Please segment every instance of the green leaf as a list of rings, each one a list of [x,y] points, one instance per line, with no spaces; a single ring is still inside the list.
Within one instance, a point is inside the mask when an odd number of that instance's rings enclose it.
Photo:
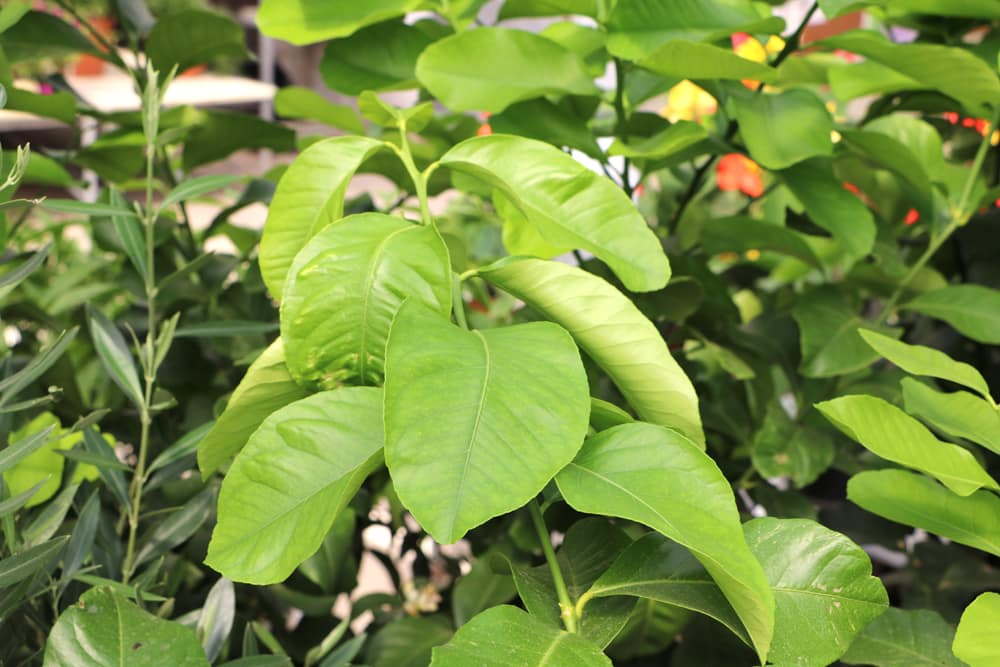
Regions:
[[[902,379],[903,398],[907,412],[922,419],[935,428],[951,435],[961,437],[981,445],[1000,455],[1000,411],[988,402],[965,391],[946,393],[939,392],[911,378]]]
[[[997,635],[997,629],[1000,625],[1000,593],[982,593],[964,611],[958,626],[953,644],[954,654],[971,667],[988,667],[1000,663],[1000,642]]]
[[[637,62],[639,66],[663,75],[683,79],[715,79],[734,80],[751,79],[761,81],[772,81],[775,77],[778,71],[766,65],[739,56],[730,49],[725,49],[709,44],[683,39],[674,39],[667,42],[648,55]],[[772,101],[770,111],[781,114],[790,114],[788,108],[775,108]],[[754,99],[777,97],[772,95],[754,96]],[[804,92],[795,90],[783,94]],[[812,137],[809,143],[817,143]],[[824,154],[831,154],[832,148]],[[744,130],[741,117],[741,130]],[[795,118],[800,121],[804,118]]]
[[[365,137],[335,137],[314,144],[300,154],[282,176],[270,205],[259,250],[261,272],[265,283],[273,296],[280,299],[283,292],[284,281],[295,256],[310,238],[331,222],[340,218],[343,213],[343,200],[348,183],[362,163],[385,146],[382,142]]]
[[[603,152],[584,120],[543,98],[539,98],[513,104],[501,113],[492,115],[489,119],[489,123],[495,133],[512,134],[549,143],[557,147],[567,147],[576,149],[595,159],[602,159]]]
[[[617,138],[607,152],[611,155],[620,155],[635,159],[659,159],[666,158],[685,150],[708,138],[708,134],[704,127],[697,123],[683,120],[675,123],[666,129],[637,143],[627,145]]]
[[[425,667],[431,662],[431,648],[445,644],[453,634],[449,621],[442,615],[406,617],[388,624],[372,637],[365,648],[365,663],[375,667]]]
[[[299,45],[303,45],[348,36],[362,27],[399,16],[416,9],[422,4],[424,0],[367,0],[362,3],[330,3],[311,0],[263,0],[257,15],[257,25],[264,35]]]
[[[877,118],[865,124],[864,129],[865,133],[877,133],[894,139],[906,149],[901,154],[907,158],[912,155],[916,164],[933,182],[942,181],[945,164],[942,140],[934,126],[927,122],[903,113],[895,113]],[[893,165],[900,160],[895,156],[892,161]],[[920,176],[913,177],[919,180]],[[893,150],[899,150],[898,146]]]
[[[918,421],[883,399],[867,395],[849,395],[816,404],[816,408],[840,430],[880,457],[907,466],[934,476],[954,492],[966,497],[982,487],[1000,491],[1000,487],[980,465],[969,451],[957,445],[940,441]]]
[[[235,593],[233,583],[223,576],[211,587],[206,598],[197,622],[196,635],[201,641],[206,655],[209,661],[214,661],[223,647],[224,643],[232,629],[235,611]]]
[[[381,99],[373,91],[364,91],[358,97],[357,102],[359,111],[363,117],[381,127],[396,128],[405,127],[408,132],[419,132],[433,119],[434,111],[434,102],[419,103],[410,107],[402,108]]]
[[[342,589],[337,587],[345,580],[349,581],[355,574],[353,570],[345,572],[350,566],[345,564],[354,562],[352,555],[357,517],[353,509],[348,505],[334,520],[319,549],[299,566],[299,571],[326,594],[336,594]]]
[[[766,478],[789,477],[798,489],[811,483],[833,463],[835,452],[834,442],[826,433],[792,420],[778,402],[772,402],[768,408],[763,424],[754,437],[751,454],[754,467]]]
[[[442,164],[458,171],[468,173],[494,186],[513,201],[546,241],[557,247],[572,247],[589,251],[608,265],[629,289],[635,291],[650,291],[662,288],[669,278],[670,268],[659,241],[627,196],[610,181],[592,172],[568,155],[544,143],[506,135],[493,135],[466,140],[448,151],[441,159]]]
[[[63,91],[47,95],[38,94],[16,88],[9,88],[6,108],[58,120],[69,125],[74,125],[76,121],[77,106],[76,99],[72,94]],[[39,153],[32,153],[28,168],[23,178],[27,183],[65,178],[62,173],[57,172],[53,167],[62,168],[59,163]],[[44,164],[48,169],[39,169]],[[72,176],[68,180],[72,183]],[[31,162],[35,163],[32,169]],[[47,171],[55,173],[46,174]]]
[[[952,285],[920,295],[902,306],[903,309],[917,312],[945,322],[964,335],[979,342],[994,345],[1000,344],[1000,290],[972,284]]]
[[[144,223],[137,218],[125,215],[117,214],[111,216],[112,223],[119,240],[130,261],[141,277],[145,280],[148,272],[147,261],[147,253]],[[127,210],[127,205],[121,194],[115,189],[110,189],[110,201],[111,205],[123,210]]]
[[[421,30],[397,21],[391,21],[366,27],[348,37],[329,42],[326,46],[319,68],[323,80],[329,88],[354,97],[366,90],[379,91],[417,88],[415,69],[418,56],[433,40]]]
[[[382,439],[381,391],[373,388],[347,388],[316,394],[287,406],[267,417],[235,460],[223,482],[219,498],[218,518],[205,562],[234,581],[263,584],[281,581],[318,549],[338,513],[347,505],[369,473],[381,464]]]
[[[815,94],[803,89],[791,89],[778,93],[737,96],[732,100],[740,131],[752,158],[766,168],[776,170],[785,169],[811,157],[830,156],[834,153],[831,135],[833,128],[833,119],[821,100]]]
[[[122,665],[140,667],[169,664],[176,667],[207,667],[209,664],[193,631],[177,623],[158,618],[142,610],[108,588],[101,587],[86,592],[77,603],[67,608],[59,617],[52,629],[45,647],[44,667],[77,667],[84,665],[95,667],[118,667]]]
[[[608,37],[608,49],[615,56],[632,60],[638,60],[653,52],[663,43],[677,39],[704,41],[715,41],[736,32],[755,32],[780,31],[782,21],[773,21],[760,25],[762,18],[748,0],[674,0],[668,3],[657,0],[622,0],[615,5],[607,22]]]
[[[27,12],[31,10],[32,4],[26,0],[9,0],[2,9],[0,7],[0,34],[1,34],[17,23]]]
[[[56,212],[82,215],[87,216],[117,216],[137,218],[137,214],[129,208],[111,204],[85,202],[69,199],[60,199],[46,198],[40,203],[43,207]]]
[[[507,602],[517,594],[513,578],[507,574],[494,573],[482,558],[473,564],[469,572],[456,581],[452,595],[452,612],[456,628],[460,627],[477,614],[486,609]]]
[[[601,278],[570,265],[528,258],[514,258],[501,261],[479,270],[479,275],[532,306],[546,317],[566,328],[585,352],[606,371],[641,418],[647,421],[676,429],[699,445],[703,445],[704,439],[698,408],[698,398],[690,381],[672,357],[659,331],[632,303],[627,297]]]
[[[286,280],[281,311],[282,334],[289,371],[300,385],[321,389],[331,389],[342,384],[379,384],[384,372],[386,343],[393,317],[402,302],[408,298],[446,317],[451,309],[451,272],[448,250],[436,227],[419,225],[403,219],[379,213],[364,213],[346,218],[318,232],[296,256]]]
[[[281,124],[264,120],[253,114],[215,110],[209,111],[203,110],[198,112],[198,121],[189,129],[182,156],[182,166],[188,172],[199,166],[225,158],[238,150],[258,148],[284,152],[295,150],[295,131]]]
[[[591,397],[591,413],[590,417],[591,425],[598,432],[614,426],[634,421],[633,417],[624,410],[616,405],[600,399]]]
[[[101,517],[100,497],[99,490],[94,490],[80,511],[69,541],[61,574],[61,590],[65,589],[69,582],[78,572],[86,559],[91,553]]]
[[[978,491],[968,496],[958,496],[924,476],[901,470],[864,471],[852,477],[848,484],[848,499],[868,511],[896,522],[920,528],[949,539],[995,555],[1000,556],[1000,498],[986,491]]]
[[[1000,97],[1000,84],[995,69],[967,50],[962,48],[929,43],[899,44],[891,42],[881,34],[873,31],[854,30],[822,41],[819,45],[832,49],[843,49],[887,66],[900,73],[936,89],[960,102],[970,112],[976,115],[990,115],[989,108],[995,108]],[[961,72],[961,76],[956,76],[956,72]]]
[[[840,661],[850,665],[873,665],[877,667],[962,667],[962,663],[951,654],[950,646],[955,632],[936,611],[890,608],[866,627]]]
[[[287,368],[282,338],[278,338],[251,364],[246,374],[230,397],[225,410],[198,446],[198,465],[202,475],[206,476],[243,448],[249,437],[265,419],[276,410],[306,397],[310,393],[295,383]]]
[[[0,587],[7,587],[24,580],[49,564],[63,549],[70,540],[70,536],[64,536],[39,544],[0,561]]]
[[[47,58],[62,58],[78,53],[87,53],[101,57],[105,57],[80,31],[51,13],[32,10],[23,14],[18,21],[6,29],[0,37],[0,43],[7,59],[12,63],[27,60],[31,61]]]
[[[158,206],[161,211],[175,204],[191,200],[209,193],[229,186],[240,181],[240,177],[226,174],[212,174],[188,179],[171,189]]]
[[[540,623],[520,608],[502,605],[483,612],[459,629],[448,643],[433,650],[432,667],[467,667],[473,664],[489,667],[611,667],[612,663],[597,647],[579,636]]]
[[[46,501],[56,493],[60,487],[64,461],[55,451],[59,444],[59,435],[61,428],[58,418],[50,412],[43,412],[9,436],[12,445],[0,451],[0,471],[3,471],[3,480],[8,492],[16,495],[43,481],[42,489],[28,502],[27,507],[36,506]]]
[[[183,327],[177,328],[173,334],[173,338],[229,338],[237,336],[251,336],[272,333],[280,327],[277,323],[269,321],[223,320],[219,321],[211,321],[199,322]]]
[[[975,390],[990,400],[989,388],[984,378],[976,368],[963,362],[957,362],[941,351],[925,346],[908,344],[871,331],[858,331],[866,343],[891,362],[905,371],[914,375],[929,376],[953,382]]]
[[[642,523],[687,547],[712,575],[746,627],[762,662],[766,659],[774,627],[774,599],[762,568],[750,551],[744,539],[731,487],[714,462],[691,441],[674,431],[650,424],[634,423],[611,428],[587,440],[575,460],[559,473],[555,479],[566,501],[576,510],[587,513],[617,516]]]
[[[220,57],[244,58],[247,54],[243,30],[235,21],[220,13],[195,9],[184,9],[164,14],[156,21],[145,42],[145,52],[159,72],[166,73],[176,66],[179,72],[194,66],[208,64]]]
[[[364,134],[364,127],[354,109],[348,106],[331,102],[320,94],[309,88],[298,86],[286,86],[278,90],[274,98],[275,111],[282,117],[297,119],[307,119],[317,121],[352,134]]]
[[[782,226],[742,216],[707,220],[701,229],[701,239],[705,252],[712,254],[727,252],[736,252],[741,253],[751,250],[771,251],[794,257],[816,268],[822,269],[823,264],[802,234]]]
[[[577,348],[565,330],[545,321],[482,331],[465,331],[410,299],[397,311],[386,348],[385,431],[386,462],[399,498],[429,534],[442,544],[454,543],[469,530],[494,517],[520,507],[541,491],[557,471],[572,460],[587,432],[590,401],[585,373]]]
[[[829,68],[828,77],[832,91],[838,100],[846,101],[863,96],[878,94],[889,94],[906,91],[917,91],[934,90],[931,86],[922,83],[891,68],[874,61],[868,60],[853,64],[845,64]]]
[[[50,343],[40,350],[31,359],[22,369],[0,381],[0,404],[6,403],[10,398],[14,397],[44,373],[58,360],[75,338],[79,328],[75,327],[67,331],[62,332]]]
[[[16,494],[0,502],[0,518],[8,516],[14,513],[26,505],[31,498],[44,486],[47,480],[42,480],[25,491]]]
[[[841,130],[840,133],[846,145],[854,149],[879,166],[896,172],[920,193],[930,194],[932,185],[919,160],[910,148],[894,138],[879,132],[851,130]]]
[[[826,285],[814,289],[800,297],[792,312],[800,331],[801,355],[800,372],[807,377],[833,377],[863,369],[878,359],[878,353],[874,352],[860,335],[862,329],[877,326],[861,318],[846,292],[833,285]],[[882,331],[898,335],[899,330],[881,326]]]
[[[88,305],[87,316],[92,342],[105,369],[111,378],[137,407],[141,407],[144,402],[142,386],[129,348],[120,332],[98,308]]]
[[[569,14],[573,14],[598,18],[598,0],[506,0],[500,10],[498,20],[521,17],[558,16]]]
[[[182,507],[165,518],[161,517],[152,531],[139,550],[135,561],[136,565],[140,565],[170,551],[192,537],[210,517],[215,499],[215,489],[210,486],[186,502]]]
[[[480,111],[499,112],[516,102],[551,94],[594,95],[600,93],[591,79],[581,58],[564,46],[531,32],[493,27],[484,27],[455,34],[435,42],[422,51],[416,65],[416,75],[421,84],[446,106],[455,111]]]
[[[805,208],[812,222],[831,233],[843,248],[850,259],[857,260],[868,254],[874,246],[876,235],[876,226],[871,212],[857,197],[843,188],[842,184],[834,175],[829,161],[821,158],[816,158],[798,164],[780,172],[780,178]],[[787,128],[782,128],[781,133],[787,132]]]

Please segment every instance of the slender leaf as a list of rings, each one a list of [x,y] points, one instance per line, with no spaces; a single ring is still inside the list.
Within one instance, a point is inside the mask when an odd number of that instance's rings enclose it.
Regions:
[[[210,662],[215,660],[222,648],[232,629],[235,612],[235,594],[233,582],[223,576],[210,589],[198,619],[196,630],[196,636],[201,640],[206,656]]]
[[[111,378],[137,407],[141,407],[144,401],[142,388],[135,365],[128,346],[120,332],[98,308],[88,306],[87,313],[91,339],[105,369]]]
[[[187,541],[210,517],[215,500],[215,490],[209,487],[192,498],[181,508],[158,523],[139,550],[135,560],[137,566],[161,555]]]
[[[227,320],[223,321],[210,321],[200,322],[177,328],[173,334],[173,338],[229,338],[237,336],[250,336],[271,333],[278,329],[278,325],[274,322],[234,320]]]
[[[911,378],[905,378],[902,382],[904,403],[909,413],[922,419],[933,427],[949,434],[971,440],[1000,455],[1000,410],[984,400],[964,391],[948,393],[938,392]]]
[[[6,403],[9,398],[15,396],[36,379],[48,370],[62,355],[75,338],[79,329],[75,327],[61,333],[34,356],[25,367],[13,375],[7,377],[0,381],[1,404]],[[0,470],[4,469],[2,463],[0,463]]]
[[[37,545],[0,561],[0,587],[7,587],[17,583],[31,576],[49,564],[63,549],[70,540],[70,536],[63,536]]]
[[[970,284],[949,286],[923,294],[903,305],[903,309],[914,311],[944,321],[964,335],[979,342],[994,345],[1000,344],[1000,290]]]
[[[174,187],[159,204],[159,208],[162,210],[179,203],[188,201],[217,190],[230,186],[238,181],[240,177],[224,174],[212,174],[186,180]]]

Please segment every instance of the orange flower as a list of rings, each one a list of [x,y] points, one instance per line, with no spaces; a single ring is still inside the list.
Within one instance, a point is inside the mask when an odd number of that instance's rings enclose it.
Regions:
[[[725,191],[740,191],[751,197],[759,197],[764,190],[760,166],[748,158],[738,153],[732,153],[724,156],[720,159],[716,167],[716,178],[719,189]]]
[[[904,224],[909,226],[914,224],[919,221],[920,217],[919,212],[915,209],[911,207],[907,213],[904,219]]]
[[[717,102],[710,94],[688,80],[684,80],[670,89],[667,98],[667,105],[658,113],[672,122],[683,120],[697,121],[701,118],[715,113],[717,109]]]
[[[493,134],[491,124],[485,123],[480,125],[476,132],[477,136],[487,136]]]

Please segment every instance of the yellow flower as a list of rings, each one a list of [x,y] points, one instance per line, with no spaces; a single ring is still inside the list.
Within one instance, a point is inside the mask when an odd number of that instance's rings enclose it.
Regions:
[[[660,111],[660,115],[673,122],[680,120],[698,120],[702,117],[713,114],[717,109],[717,102],[710,94],[688,80],[683,80],[672,88],[668,94],[666,106]]]

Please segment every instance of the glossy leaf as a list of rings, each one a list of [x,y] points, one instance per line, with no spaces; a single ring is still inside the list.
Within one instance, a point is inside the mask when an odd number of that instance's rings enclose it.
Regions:
[[[779,93],[750,95],[733,98],[733,103],[741,134],[753,159],[768,169],[784,169],[809,158],[833,155],[833,146],[830,136],[833,129],[833,119],[821,100],[812,93],[802,89],[791,89]]]
[[[659,331],[623,294],[601,278],[570,265],[527,258],[516,258],[501,261],[480,270],[479,275],[532,306],[548,318],[566,328],[585,352],[606,371],[641,418],[647,421],[676,429],[698,444],[703,446],[704,440],[698,408],[698,398],[690,381],[672,357]]]
[[[981,488],[1000,490],[1000,486],[979,464],[971,453],[960,446],[940,441],[922,424],[898,408],[877,397],[866,395],[849,395],[816,404],[816,408],[840,430],[880,457],[932,475],[957,494],[967,496]]]
[[[513,104],[501,113],[490,116],[489,123],[494,132],[517,135],[546,142],[558,147],[567,147],[576,149],[595,159],[601,159],[604,154],[584,120],[542,97]]]
[[[289,271],[281,309],[282,336],[289,371],[299,384],[320,389],[331,389],[344,383],[379,384],[384,371],[386,342],[393,317],[402,302],[408,298],[446,317],[451,310],[451,271],[447,247],[435,227],[418,225],[403,219],[378,213],[364,213],[346,218],[318,232],[297,255]]]
[[[868,511],[896,522],[920,528],[955,541],[1000,556],[1000,498],[986,491],[978,491],[968,496],[958,496],[926,477],[901,470],[864,471],[851,478],[848,484],[848,499]]]
[[[206,476],[243,448],[244,444],[266,417],[278,409],[308,396],[310,392],[296,384],[287,368],[282,339],[278,337],[249,367],[246,374],[230,397],[225,410],[198,445],[198,464],[202,475]]]
[[[349,95],[355,96],[366,90],[379,91],[417,87],[415,68],[418,56],[432,41],[430,37],[419,29],[400,22],[384,22],[364,28],[348,37],[327,43],[319,69],[323,80],[330,89]]]
[[[570,14],[574,14],[598,18],[598,0],[506,0],[500,10],[498,19],[502,20],[519,17],[553,16]]]
[[[0,587],[9,587],[31,576],[54,560],[70,540],[69,536],[63,536],[31,547],[21,552],[0,560]]]
[[[911,374],[934,377],[956,383],[975,390],[990,401],[989,387],[980,372],[974,367],[963,362],[957,362],[941,351],[925,346],[908,344],[871,331],[858,331],[866,343],[891,362]]]
[[[992,345],[1000,344],[1000,290],[972,284],[952,285],[920,295],[902,306],[903,309],[914,311],[945,322],[964,335],[976,341]]]
[[[772,403],[768,408],[763,424],[754,437],[751,454],[754,467],[766,478],[789,477],[797,489],[811,483],[833,463],[835,452],[834,443],[827,433],[792,420],[780,405]]]
[[[982,593],[964,611],[958,626],[953,644],[954,654],[971,667],[988,667],[1000,663],[1000,639],[997,634],[997,630],[1000,625],[1000,593]]]
[[[876,227],[872,214],[856,196],[844,189],[842,183],[834,175],[828,162],[819,157],[802,162],[780,172],[780,178],[805,208],[811,219],[816,225],[828,231],[842,246],[849,258],[856,260],[868,254],[875,245]]]
[[[193,631],[177,623],[158,618],[144,611],[108,588],[95,588],[84,594],[77,603],[69,607],[61,614],[53,627],[46,644],[44,667],[76,667],[83,665],[98,667],[116,667],[124,665],[139,667],[169,664],[178,667],[207,667],[209,664]]]
[[[877,667],[961,667],[962,663],[951,654],[950,647],[954,631],[940,615],[934,611],[891,608],[866,627],[840,661],[850,665],[873,665]]]
[[[232,629],[235,612],[235,593],[233,583],[223,576],[212,586],[207,595],[196,626],[196,635],[201,641],[206,655],[210,661],[214,661],[221,650]]]
[[[382,437],[381,391],[373,388],[347,388],[312,395],[276,411],[263,422],[240,453],[223,482],[219,498],[218,518],[205,562],[234,581],[263,584],[283,581],[296,567],[318,549],[338,513],[347,505],[369,473],[381,464]]]
[[[294,130],[280,123],[268,121],[256,115],[237,111],[199,110],[195,122],[188,130],[182,154],[182,167],[189,172],[199,166],[223,159],[240,150],[251,149],[270,149],[277,152],[292,152],[296,147]]]
[[[516,509],[535,496],[578,451],[587,430],[590,402],[586,379],[579,352],[568,334],[555,324],[539,322],[482,331],[464,331],[410,299],[400,308],[393,323],[386,349],[385,416],[385,457],[397,494],[425,530],[441,543],[454,543],[472,528],[493,517]]]
[[[348,36],[363,27],[401,15],[418,8],[423,0],[368,0],[362,3],[339,3],[333,4],[311,0],[263,0],[257,16],[257,25],[264,35],[299,45],[303,45]]]
[[[99,309],[88,307],[87,312],[91,339],[105,369],[114,382],[137,407],[143,405],[143,391],[131,352],[122,335]]]
[[[452,169],[468,173],[497,187],[517,205],[546,241],[556,246],[577,248],[589,251],[607,264],[631,291],[649,291],[662,288],[669,278],[670,268],[659,241],[629,199],[612,182],[588,170],[571,157],[544,143],[506,135],[494,135],[466,140],[448,151],[439,161]]]
[[[933,427],[951,435],[961,437],[981,445],[1000,455],[1000,410],[982,399],[964,391],[945,393],[939,392],[911,378],[904,378],[902,382],[903,398],[907,412],[924,420]]]
[[[567,501],[577,511],[621,517],[642,523],[689,548],[710,573],[744,624],[762,661],[766,658],[774,627],[774,599],[761,566],[751,553],[744,540],[732,490],[715,463],[691,441],[674,431],[650,424],[634,423],[608,429],[587,440],[576,459],[557,476],[558,487]]]
[[[111,215],[111,221],[120,242],[128,258],[141,277],[145,280],[148,272],[145,233],[143,222],[134,217],[123,215]],[[127,210],[127,206],[123,197],[117,190],[110,189],[110,198],[112,205],[123,210]]]
[[[822,262],[801,234],[785,227],[745,217],[731,217],[708,220],[701,228],[701,240],[706,253],[713,254],[728,252],[742,253],[751,250],[771,251],[794,257],[816,268],[822,268]]]
[[[474,664],[484,667],[610,667],[612,663],[597,647],[577,635],[556,629],[541,623],[519,608],[503,605],[482,612],[458,630],[448,643],[433,650],[432,667],[465,667]]]
[[[273,296],[280,299],[288,270],[295,256],[308,240],[328,224],[343,215],[343,201],[347,184],[364,161],[385,146],[382,142],[364,137],[347,137],[328,138],[305,149],[288,168],[280,180],[269,209],[260,246],[260,266],[264,281]]]
[[[435,42],[422,51],[416,65],[416,75],[421,84],[446,106],[455,111],[480,111],[499,112],[516,102],[549,94],[593,95],[599,92],[593,83],[582,60],[572,51],[553,41],[530,32],[496,27],[485,27],[455,34]]]
[[[355,110],[348,106],[331,102],[320,94],[309,88],[298,86],[286,86],[279,89],[275,95],[274,100],[275,111],[281,116],[289,118],[314,120],[344,131],[356,134],[364,134],[364,127]]]
[[[762,81],[769,81],[775,78],[776,70],[764,64],[743,58],[732,51],[709,44],[682,39],[674,39],[667,42],[645,57],[638,61],[638,65],[662,75],[684,79],[724,79],[733,80],[750,79]],[[772,105],[771,111],[786,113],[782,110],[775,110]],[[808,143],[815,143],[814,138]],[[741,130],[743,129],[741,116]]]
[[[704,127],[697,123],[682,120],[675,123],[666,129],[637,143],[624,143],[617,139],[611,146],[608,151],[610,155],[622,155],[629,158],[646,159],[657,159],[666,158],[692,147],[704,140],[708,139],[708,134]]]

